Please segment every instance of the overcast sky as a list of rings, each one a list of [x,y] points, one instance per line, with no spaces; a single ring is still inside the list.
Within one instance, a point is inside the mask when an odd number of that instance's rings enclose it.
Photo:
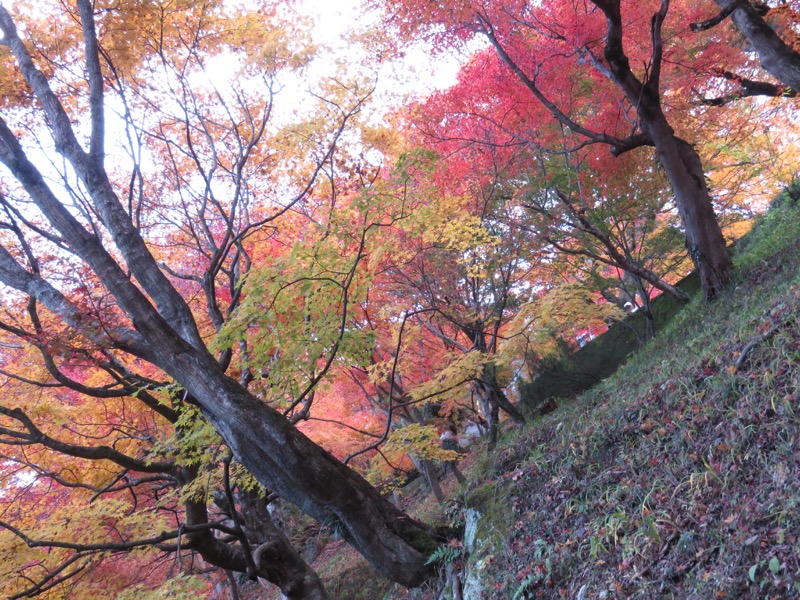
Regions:
[[[394,74],[388,69],[381,73],[381,77],[390,79],[379,83],[379,88],[386,86],[397,89],[398,84],[403,93],[423,95],[435,89],[442,89],[454,83],[459,63],[458,57],[450,55],[439,56],[433,59],[421,44],[419,47],[407,48],[407,57],[402,64],[396,66]],[[301,0],[301,11],[315,19],[314,37],[316,42],[333,47],[345,57],[348,51],[348,45],[345,36],[355,27],[366,24],[361,9],[364,0]]]

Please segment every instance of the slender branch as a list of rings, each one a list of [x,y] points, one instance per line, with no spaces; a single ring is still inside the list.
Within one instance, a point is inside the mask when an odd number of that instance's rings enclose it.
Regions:
[[[50,571],[41,579],[32,586],[9,597],[9,600],[15,600],[23,598],[29,598],[37,596],[74,577],[87,567],[85,565],[81,565],[59,577],[62,572],[70,566],[79,560],[94,553],[91,552],[78,552],[66,560],[61,565]]]
[[[738,358],[735,363],[734,368],[734,372],[739,371],[744,363],[749,353],[758,345],[769,339],[776,334],[779,330],[795,321],[795,317],[790,317],[790,318],[782,322],[777,323],[764,333],[757,336],[750,340],[743,348],[740,353]]]
[[[225,494],[230,507],[230,515],[234,525],[234,529],[238,531],[237,535],[241,544],[247,566],[247,572],[250,577],[255,577],[258,570],[253,558],[253,553],[248,539],[242,528],[236,509],[235,501],[230,482],[230,466],[233,456],[230,450],[223,460],[224,471],[223,472],[223,481]]]
[[[237,535],[232,529],[220,522],[206,523],[195,525],[184,524],[178,530],[168,531],[163,531],[156,536],[125,542],[113,542],[93,544],[84,544],[51,540],[36,540],[28,536],[19,529],[4,521],[0,521],[0,528],[4,528],[21,539],[30,547],[59,548],[73,550],[80,552],[124,552],[146,546],[155,546],[169,540],[177,539],[185,534],[215,530],[233,535]]]
[[[94,460],[109,460],[125,468],[146,473],[173,473],[176,467],[172,461],[156,462],[135,459],[108,446],[82,446],[59,441],[43,433],[21,409],[9,409],[0,405],[0,413],[17,421],[26,429],[27,433],[12,430],[4,427],[0,428],[0,432],[11,439],[0,440],[0,443],[16,445],[31,445],[38,444],[55,451],[72,457]]]
[[[660,10],[654,14],[651,20],[651,42],[652,46],[650,72],[645,85],[649,88],[652,93],[658,95],[659,91],[661,70],[663,61],[663,46],[662,27],[669,8],[669,0],[662,0]]]
[[[709,30],[719,24],[731,15],[734,10],[744,3],[742,0],[735,0],[723,8],[723,10],[713,17],[707,20],[690,24],[690,30],[693,32],[700,32]]]
[[[371,444],[366,447],[351,453],[344,459],[343,464],[346,465],[354,458],[371,450],[379,448],[386,440],[391,430],[394,407],[394,399],[395,383],[397,376],[397,372],[398,362],[401,350],[404,330],[408,319],[420,314],[437,310],[438,309],[418,309],[420,310],[406,312],[403,316],[398,335],[389,382],[388,406],[387,411],[387,424],[381,437]]]

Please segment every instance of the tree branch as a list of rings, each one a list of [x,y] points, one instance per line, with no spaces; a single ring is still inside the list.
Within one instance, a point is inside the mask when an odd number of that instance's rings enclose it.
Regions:
[[[0,432],[16,441],[2,440],[0,442],[15,445],[29,445],[38,444],[57,452],[73,457],[94,460],[109,460],[127,469],[147,473],[174,473],[176,468],[174,462],[153,462],[135,459],[107,446],[82,446],[59,441],[43,433],[21,409],[9,409],[4,406],[0,406],[0,413],[17,421],[26,429],[27,433],[12,430],[4,427],[0,428]]]
[[[690,24],[690,30],[695,33],[697,32],[706,31],[714,27],[726,19],[737,8],[744,2],[741,0],[738,0],[731,2],[723,8],[723,10],[713,17],[704,21],[694,23]]]
[[[482,31],[494,48],[503,62],[507,65],[520,81],[551,114],[557,121],[572,131],[586,137],[594,143],[602,143],[611,147],[611,151],[614,156],[618,156],[635,148],[647,145],[652,145],[652,141],[648,135],[641,134],[625,138],[620,138],[591,130],[581,125],[566,115],[548,98],[544,95],[535,82],[535,78],[530,78],[511,57],[497,37],[489,20],[482,15],[477,15],[482,27]]]
[[[703,98],[700,103],[711,106],[721,106],[745,97],[755,97],[759,96],[793,98],[800,96],[800,92],[788,86],[762,81],[758,81],[743,77],[723,69],[717,69],[713,72],[719,76],[736,84],[738,89],[726,95],[714,98]]]

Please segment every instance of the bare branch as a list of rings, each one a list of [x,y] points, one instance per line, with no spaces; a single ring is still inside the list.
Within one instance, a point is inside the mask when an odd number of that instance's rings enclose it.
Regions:
[[[737,8],[744,2],[742,0],[738,0],[729,3],[723,9],[723,10],[713,17],[704,21],[694,23],[690,24],[690,30],[693,32],[697,32],[706,31],[714,27],[723,21]]]

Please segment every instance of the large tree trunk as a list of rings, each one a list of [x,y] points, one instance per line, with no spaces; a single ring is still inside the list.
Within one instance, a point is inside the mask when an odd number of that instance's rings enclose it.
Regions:
[[[785,43],[753,7],[750,2],[739,0],[714,0],[725,11],[732,10],[731,18],[736,27],[748,41],[757,53],[763,68],[777,79],[797,92],[800,92],[800,54]]]
[[[236,382],[223,374],[211,356],[186,347],[183,352],[170,353],[167,348],[159,365],[183,385],[198,402],[203,413],[223,437],[236,457],[262,484],[319,521],[337,530],[384,576],[409,587],[420,585],[432,572],[426,560],[441,542],[423,526],[406,515],[382,496],[361,477],[301,433],[280,414],[250,394]]]
[[[663,111],[660,101],[660,77],[663,55],[661,28],[669,7],[669,0],[662,0],[660,10],[652,18],[652,42],[653,46],[650,70],[645,83],[638,79],[631,69],[628,58],[623,49],[623,27],[619,0],[591,0],[607,16],[607,33],[604,55],[612,79],[623,91],[627,98],[636,109],[641,130],[647,134],[655,148],[672,187],[677,207],[684,224],[687,247],[698,271],[705,297],[711,300],[729,281],[733,265],[721,230],[716,218],[699,155],[690,144],[676,136]]]
[[[658,107],[657,112],[650,122],[642,122],[642,127],[650,131],[663,167],[671,183],[679,213],[684,224],[687,249],[698,271],[705,297],[710,300],[728,284],[731,274],[732,262],[720,227],[715,214],[699,156],[690,144],[676,136]],[[640,116],[644,111],[640,108]]]

